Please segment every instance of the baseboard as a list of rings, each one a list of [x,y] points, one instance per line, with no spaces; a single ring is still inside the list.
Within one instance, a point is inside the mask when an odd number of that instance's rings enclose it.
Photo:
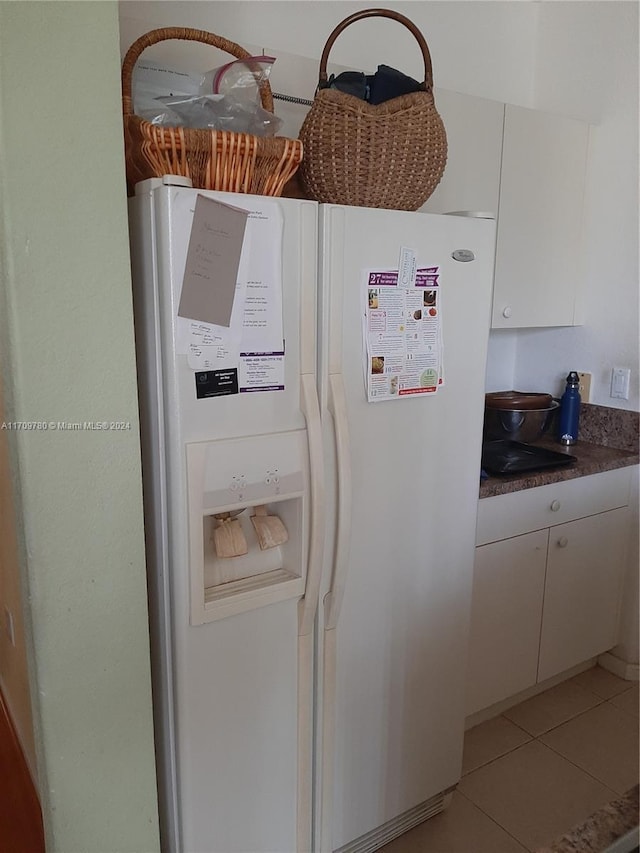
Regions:
[[[640,665],[636,663],[630,663],[622,659],[617,657],[611,653],[607,652],[598,658],[598,664],[605,669],[625,680],[632,681],[640,681]]]

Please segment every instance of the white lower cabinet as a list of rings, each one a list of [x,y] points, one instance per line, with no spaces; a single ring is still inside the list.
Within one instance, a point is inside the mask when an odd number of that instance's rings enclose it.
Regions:
[[[525,689],[536,682],[548,538],[548,530],[542,530],[476,548],[469,655],[467,706],[468,714],[489,706]]]
[[[624,564],[628,511],[625,507],[575,521],[552,528],[550,534],[543,607],[538,670],[538,680],[542,681],[566,670],[613,647],[617,643],[618,612]]]
[[[628,536],[630,467],[527,490],[480,500],[471,618],[467,688],[467,715],[471,715],[612,648],[617,642],[620,597],[625,567],[625,543]]]

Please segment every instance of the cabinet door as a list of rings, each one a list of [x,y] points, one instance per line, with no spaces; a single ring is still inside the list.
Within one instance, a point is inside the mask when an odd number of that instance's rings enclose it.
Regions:
[[[492,327],[497,328],[568,326],[579,322],[576,310],[577,289],[580,278],[582,217],[588,137],[588,125],[579,121],[534,110],[506,105],[498,226]]]
[[[545,588],[538,679],[541,681],[608,650],[615,645],[617,638],[619,603],[623,571],[629,509],[625,507],[557,526],[550,529],[547,574]]]
[[[498,210],[504,110],[503,103],[452,91],[436,89],[434,93],[436,105],[446,129],[448,145],[447,164],[441,181],[421,210],[433,213],[445,213],[459,210],[491,213],[496,218]]]
[[[548,530],[542,530],[476,548],[471,618],[467,688],[467,716],[535,684],[536,680],[548,534]]]

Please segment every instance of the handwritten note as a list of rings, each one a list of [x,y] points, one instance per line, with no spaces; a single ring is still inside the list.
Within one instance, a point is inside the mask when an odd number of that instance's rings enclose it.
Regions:
[[[248,211],[237,208],[199,194],[197,198],[187,253],[186,264],[178,312],[180,317],[225,327],[230,326]]]

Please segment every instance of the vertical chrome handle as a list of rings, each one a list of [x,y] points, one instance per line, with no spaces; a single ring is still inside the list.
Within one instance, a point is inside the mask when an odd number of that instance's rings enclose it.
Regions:
[[[301,393],[302,409],[306,419],[309,454],[310,478],[310,531],[308,563],[304,597],[300,600],[299,611],[299,635],[307,635],[312,631],[317,607],[321,579],[324,550],[325,526],[325,499],[324,466],[321,422],[315,378],[312,374],[302,374],[301,379]]]
[[[334,568],[331,588],[325,599],[325,630],[330,630],[336,627],[346,583],[350,542],[352,494],[351,482],[350,443],[343,378],[341,374],[330,374],[329,379],[329,410],[333,416],[336,444],[338,495],[338,513]]]

